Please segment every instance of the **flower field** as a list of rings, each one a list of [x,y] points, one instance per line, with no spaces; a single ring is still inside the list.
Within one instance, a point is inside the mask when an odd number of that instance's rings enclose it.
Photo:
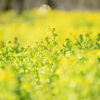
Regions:
[[[0,100],[100,100],[100,12],[89,12],[91,11],[83,12],[76,11],[72,12],[63,12],[52,10],[48,12],[43,12],[36,10],[32,10],[30,11],[26,11],[19,15],[11,11],[1,14],[0,15]]]

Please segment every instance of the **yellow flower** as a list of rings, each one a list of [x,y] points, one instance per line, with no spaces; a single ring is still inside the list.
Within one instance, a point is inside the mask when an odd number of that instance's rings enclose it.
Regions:
[[[71,53],[70,52],[66,52],[66,57],[70,57],[71,55]]]
[[[100,49],[99,52],[97,54],[98,57],[100,57]]]
[[[56,74],[60,75],[61,73],[62,75],[63,70],[63,69],[64,68],[60,67],[56,69]]]
[[[5,82],[11,83],[12,80],[13,82],[13,74],[11,73],[7,73],[6,71],[0,70],[1,76],[0,77],[0,81],[7,81]]]
[[[99,51],[99,49],[94,50],[94,53],[98,53]]]
[[[51,32],[54,27],[51,25],[49,25],[46,30],[47,34]]]
[[[98,44],[100,44],[100,41],[98,41]]]

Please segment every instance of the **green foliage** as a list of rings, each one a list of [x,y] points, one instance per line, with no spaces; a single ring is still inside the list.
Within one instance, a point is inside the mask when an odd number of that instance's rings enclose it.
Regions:
[[[100,50],[100,33],[98,34],[97,43],[96,41],[97,48],[99,48]]]
[[[93,42],[90,37],[89,34],[85,34],[83,37],[82,33],[79,37],[79,39],[77,39],[77,41],[76,45],[77,45],[79,49],[83,49],[88,48],[86,49],[91,48],[93,47]]]
[[[49,26],[46,31],[51,34],[51,38],[47,37],[45,39],[47,43],[46,45],[44,42],[36,42],[35,46],[33,46],[21,47],[16,37],[13,44],[11,41],[6,42],[1,45],[0,52],[0,75],[1,73],[0,80],[0,99],[3,100],[56,100],[99,100],[100,98],[100,47],[98,42],[100,41],[100,36],[99,34],[95,43],[92,39],[91,39],[89,34],[81,35],[80,35],[75,43],[73,42],[68,38],[65,39],[65,41],[61,47],[58,43],[57,44],[56,37],[57,35],[53,26]]]

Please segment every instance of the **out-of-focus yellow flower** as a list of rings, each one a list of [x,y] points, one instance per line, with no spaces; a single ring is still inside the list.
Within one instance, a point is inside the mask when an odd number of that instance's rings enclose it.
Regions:
[[[47,28],[46,30],[47,34],[51,31]]]
[[[0,81],[4,81],[9,83],[13,82],[13,74],[11,73],[7,73],[6,71],[0,70],[0,75],[1,73],[0,77]]]
[[[27,50],[27,53],[30,53],[30,50]]]
[[[99,51],[99,49],[95,49],[97,50],[94,50],[94,54],[98,53]]]
[[[66,52],[66,57],[70,57],[71,55],[71,53],[70,52]]]
[[[63,71],[63,69],[64,68],[60,67],[56,69],[56,74],[61,75]]]
[[[2,42],[2,37],[0,35],[0,42]]]
[[[100,49],[99,52],[97,54],[98,57],[100,57]]]
[[[62,66],[66,66],[67,62],[66,58],[65,57],[61,57],[60,60],[61,67]]]
[[[46,30],[47,34],[51,32],[52,29],[54,28],[53,25],[49,25]]]
[[[98,44],[100,44],[100,41],[98,41]]]

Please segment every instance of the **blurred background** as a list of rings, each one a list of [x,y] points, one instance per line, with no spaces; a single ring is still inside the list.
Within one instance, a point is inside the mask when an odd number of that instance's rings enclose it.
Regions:
[[[63,43],[66,37],[70,37],[71,39],[71,35],[74,34],[73,39],[77,34],[93,33],[93,38],[96,34],[100,33],[100,0],[0,0],[0,42],[9,40],[13,41],[14,38],[17,37],[21,43],[19,44],[28,45],[32,45],[37,41],[45,41],[44,37],[49,37],[50,35],[51,34],[46,34],[45,28],[46,29],[48,25],[52,25],[57,29],[57,33],[59,34],[57,38],[61,45]],[[63,35],[61,34],[62,32],[63,34]]]
[[[90,10],[94,11],[95,10],[99,10],[100,8],[100,0],[0,0],[0,10],[1,12],[9,10],[14,10],[18,12],[19,13],[20,13],[24,10],[29,10],[33,8],[37,8],[44,4],[45,4],[49,5],[52,9],[65,10],[69,11],[74,10],[82,10],[82,11],[86,10]]]

